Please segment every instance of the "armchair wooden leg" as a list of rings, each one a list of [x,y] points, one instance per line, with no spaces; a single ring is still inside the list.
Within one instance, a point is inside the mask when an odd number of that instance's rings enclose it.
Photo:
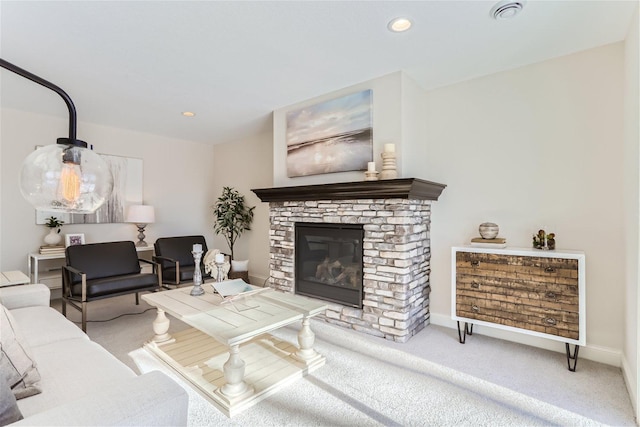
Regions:
[[[82,331],[86,333],[87,313],[87,304],[86,302],[82,302]]]
[[[137,292],[135,293],[136,301],[136,305],[139,305],[139,293]]]
[[[61,308],[63,316],[67,317],[66,316],[66,300],[63,298],[62,297],[61,304]]]

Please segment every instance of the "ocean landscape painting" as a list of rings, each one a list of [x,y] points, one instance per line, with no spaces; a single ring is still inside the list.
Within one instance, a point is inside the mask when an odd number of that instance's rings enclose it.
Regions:
[[[288,112],[286,113],[287,177],[295,177],[349,171],[363,171],[367,169],[367,163],[373,160],[372,103],[372,89],[359,92]]]

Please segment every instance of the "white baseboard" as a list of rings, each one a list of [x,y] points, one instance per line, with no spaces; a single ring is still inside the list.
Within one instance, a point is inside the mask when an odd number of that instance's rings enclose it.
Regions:
[[[627,388],[634,411],[635,412],[637,420],[640,415],[638,412],[637,399],[638,399],[637,390],[637,381],[635,373],[631,369],[628,363],[627,359],[623,353],[621,358],[622,370],[623,377]]]
[[[472,333],[519,343],[562,353],[565,353],[565,344],[561,342],[499,329],[479,325],[475,325]],[[622,354],[621,350],[594,345],[587,345],[580,348],[579,357],[617,367],[621,367],[622,361]],[[430,320],[432,324],[450,328],[457,329],[457,322],[448,315],[430,313]]]

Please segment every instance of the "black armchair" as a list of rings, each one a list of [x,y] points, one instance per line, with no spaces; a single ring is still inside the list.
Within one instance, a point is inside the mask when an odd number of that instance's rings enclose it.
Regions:
[[[66,265],[62,267],[63,288],[62,293],[62,314],[66,316],[66,304],[70,305],[82,313],[82,330],[86,332],[87,303],[95,300],[132,293],[136,293],[136,304],[139,304],[139,293],[145,291],[152,291],[161,289],[161,280],[159,270],[155,274],[147,273],[141,273],[140,262],[154,264],[150,261],[139,258],[133,241],[121,241],[71,246],[66,248]]]
[[[192,281],[195,265],[194,259],[192,253],[193,245],[198,244],[202,245],[203,259],[208,250],[204,236],[198,235],[193,236],[165,237],[156,239],[154,246],[155,254],[153,259],[160,268],[162,285],[167,285],[178,286],[181,284]],[[204,264],[202,261],[200,265],[203,279],[205,277]]]

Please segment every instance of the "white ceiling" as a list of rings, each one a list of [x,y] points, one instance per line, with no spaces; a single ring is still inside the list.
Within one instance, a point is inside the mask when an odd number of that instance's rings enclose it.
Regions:
[[[403,69],[425,89],[429,89],[623,40],[639,1],[527,0],[523,12],[513,20],[495,21],[488,16],[495,1],[180,1],[0,1],[0,56],[62,87],[71,96],[78,110],[78,120],[214,144],[239,140],[270,129],[272,110]],[[52,92],[7,71],[2,71],[2,106],[68,117],[63,101]],[[413,19],[413,29],[398,35],[387,30],[387,22],[400,15]],[[196,118],[185,118],[180,113],[186,110],[197,112]]]

